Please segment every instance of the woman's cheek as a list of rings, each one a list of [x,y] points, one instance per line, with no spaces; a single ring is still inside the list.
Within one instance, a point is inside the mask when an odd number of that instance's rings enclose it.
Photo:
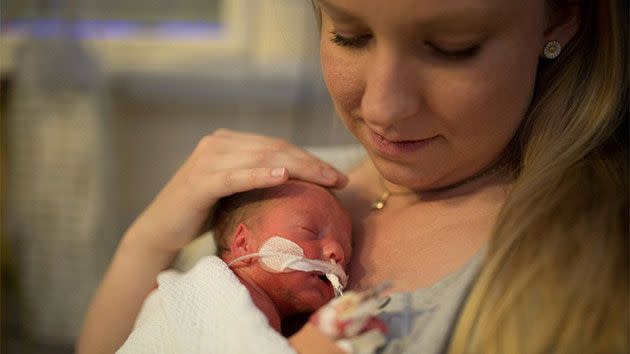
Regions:
[[[439,117],[444,134],[456,138],[453,142],[459,142],[470,146],[479,144],[478,148],[484,146],[493,150],[498,149],[509,141],[523,118],[525,110],[530,100],[533,82],[530,78],[535,70],[535,64],[529,63],[522,59],[512,58],[505,55],[499,60],[492,56],[489,60],[482,60],[476,67],[472,67],[468,70],[433,72],[431,76],[434,90],[429,90],[427,99],[435,114]],[[514,67],[523,68],[517,72]],[[521,83],[517,86],[514,82]]]
[[[492,99],[492,84],[486,81],[460,75],[456,78],[452,77],[443,77],[439,89],[436,89],[431,96],[427,97],[427,100],[434,109],[434,113],[439,117],[443,134],[457,137],[468,136],[475,130],[482,129],[481,125],[483,122],[483,129],[491,129],[493,127],[486,125],[494,120],[492,106],[497,105],[498,101]]]
[[[349,119],[352,112],[360,107],[363,82],[361,71],[360,59],[356,56],[346,55],[338,53],[344,49],[332,47],[332,44],[322,43],[321,52],[322,71],[326,85],[333,101],[338,112],[345,121]]]

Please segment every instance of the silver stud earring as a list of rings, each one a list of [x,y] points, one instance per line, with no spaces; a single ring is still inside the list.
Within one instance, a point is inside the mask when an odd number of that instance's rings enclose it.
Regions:
[[[562,48],[561,44],[557,41],[554,40],[547,42],[544,48],[543,53],[545,58],[550,59],[554,59],[559,56],[562,49]]]

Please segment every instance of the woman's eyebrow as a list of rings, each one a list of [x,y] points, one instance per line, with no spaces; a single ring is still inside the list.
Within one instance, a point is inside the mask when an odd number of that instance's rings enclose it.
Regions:
[[[319,7],[323,8],[328,15],[335,18],[335,20],[342,22],[359,22],[360,19],[353,15],[348,11],[330,3],[324,0],[316,0]]]
[[[488,8],[465,4],[463,7],[454,8],[434,9],[425,13],[420,17],[410,22],[408,27],[421,29],[424,28],[451,29],[455,30],[462,29],[468,29],[472,27],[488,27],[490,21],[494,16]],[[316,0],[319,6],[321,6],[327,14],[336,20],[334,21],[350,23],[363,22],[360,18],[352,14],[347,10],[332,4],[326,0]]]
[[[463,8],[444,10],[421,19],[416,22],[415,27],[433,28],[442,29],[451,29],[455,30],[462,29],[469,29],[472,27],[480,28],[490,27],[493,22],[489,19],[495,18],[488,9],[486,9],[475,7],[469,7],[467,8]]]

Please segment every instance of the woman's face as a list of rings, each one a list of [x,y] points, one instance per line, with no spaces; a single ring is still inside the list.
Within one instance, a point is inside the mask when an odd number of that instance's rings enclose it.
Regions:
[[[380,173],[391,182],[415,189],[430,189],[449,185],[471,176],[496,160],[515,133],[529,105],[532,96],[538,61],[545,43],[545,1],[483,0],[318,0],[322,16],[321,55],[324,77],[337,110],[347,127],[364,145]]]

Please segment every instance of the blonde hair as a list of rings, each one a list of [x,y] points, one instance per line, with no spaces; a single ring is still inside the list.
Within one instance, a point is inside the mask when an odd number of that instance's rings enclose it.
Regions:
[[[628,157],[627,152],[628,116],[627,19],[622,1],[581,1],[581,29],[559,58],[540,67],[533,103],[516,137],[520,162],[517,181],[497,221],[484,264],[461,312],[450,343],[449,353],[622,353],[628,351],[629,316],[628,303]]]

